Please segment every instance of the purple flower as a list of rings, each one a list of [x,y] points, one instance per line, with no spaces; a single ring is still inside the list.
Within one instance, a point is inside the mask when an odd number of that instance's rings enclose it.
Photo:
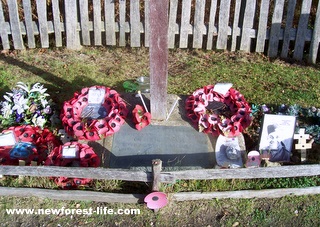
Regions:
[[[22,112],[21,114],[18,114],[16,111],[16,122],[19,123],[23,117],[23,116]]]
[[[51,114],[52,112],[52,110],[50,106],[45,106],[47,107],[43,110],[45,114]]]
[[[261,107],[261,108],[264,114],[265,113],[269,112],[269,109],[264,103]]]

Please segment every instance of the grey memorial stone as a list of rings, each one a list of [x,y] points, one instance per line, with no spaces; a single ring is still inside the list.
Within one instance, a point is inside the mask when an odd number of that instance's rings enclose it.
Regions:
[[[190,126],[176,126],[150,125],[139,131],[127,124],[121,126],[121,130],[114,135],[110,157],[110,168],[119,168],[136,169],[150,171],[151,169],[151,163],[153,159],[162,159],[163,171],[187,169],[212,168],[214,167],[214,155],[212,143],[207,135],[199,132]]]

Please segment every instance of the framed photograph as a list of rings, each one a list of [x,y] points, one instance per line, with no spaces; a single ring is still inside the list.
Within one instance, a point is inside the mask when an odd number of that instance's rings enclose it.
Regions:
[[[296,121],[296,116],[281,115],[265,114],[263,119],[262,130],[260,136],[259,149],[263,158],[268,158],[272,162],[286,162],[290,161],[291,151],[293,144],[293,137],[295,129]]]

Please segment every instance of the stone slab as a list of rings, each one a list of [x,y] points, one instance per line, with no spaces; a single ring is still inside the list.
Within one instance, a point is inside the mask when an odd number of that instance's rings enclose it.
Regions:
[[[162,159],[163,170],[169,171],[170,170],[212,168],[214,168],[214,146],[208,135],[199,132],[189,126],[177,126],[155,125],[150,125],[139,131],[126,123],[113,137],[112,147],[110,157],[110,168],[117,168],[136,169],[150,171],[151,169],[151,164],[153,159]]]

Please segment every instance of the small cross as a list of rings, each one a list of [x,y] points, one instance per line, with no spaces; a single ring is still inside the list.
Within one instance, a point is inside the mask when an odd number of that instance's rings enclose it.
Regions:
[[[311,138],[309,134],[305,134],[305,130],[306,129],[302,128],[299,130],[299,134],[294,134],[294,139],[298,139],[298,144],[295,145],[295,149],[296,149],[300,150],[301,154],[301,162],[307,161],[306,160],[306,149],[310,149],[312,148],[312,144],[314,140],[313,139],[311,140],[307,143],[306,140]]]

